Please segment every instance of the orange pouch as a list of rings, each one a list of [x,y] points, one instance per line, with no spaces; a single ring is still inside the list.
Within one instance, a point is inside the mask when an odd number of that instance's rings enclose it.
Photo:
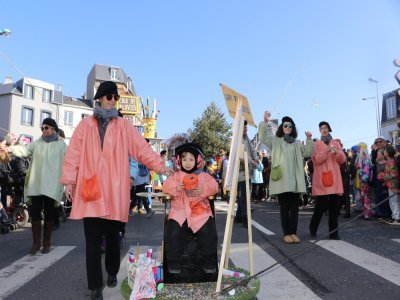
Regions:
[[[92,177],[88,179],[84,177],[82,179],[82,191],[81,193],[83,200],[88,202],[90,201],[94,201],[100,198],[101,194],[101,190],[97,175],[93,175]]]
[[[329,187],[333,185],[333,175],[332,171],[328,171],[326,172],[322,172],[322,183],[324,187]]]
[[[196,188],[198,184],[198,176],[194,174],[186,174],[183,179],[183,184],[185,188],[185,190],[192,190]]]
[[[191,211],[193,215],[199,215],[207,212],[208,211],[208,207],[205,205],[201,203],[197,202],[191,202],[190,205]]]

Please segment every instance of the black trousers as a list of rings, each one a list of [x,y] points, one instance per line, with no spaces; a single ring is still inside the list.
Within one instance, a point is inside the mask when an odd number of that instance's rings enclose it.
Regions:
[[[281,225],[285,236],[295,234],[297,233],[298,218],[299,208],[299,193],[287,192],[285,193],[278,194],[278,200],[280,205],[280,209]]]
[[[166,228],[166,253],[168,261],[174,260],[176,261],[180,259],[183,254],[187,235],[191,229],[188,228],[187,220],[183,223],[182,227],[174,220],[171,219],[167,221]],[[203,257],[209,257],[215,254],[217,250],[217,234],[215,220],[212,216],[207,221],[195,234],[197,237],[198,245],[200,252]]]
[[[331,232],[338,228],[338,223],[339,205],[340,197],[337,195],[326,195],[322,196],[316,196],[316,203],[313,215],[310,222],[309,229],[312,234],[316,234],[321,220],[324,213],[327,209],[329,212],[329,218],[328,222],[329,226],[329,232]],[[330,234],[331,237],[337,235],[337,231]]]
[[[43,209],[45,222],[53,223],[54,215],[54,208],[55,200],[49,197],[42,195],[38,196],[31,196],[32,203],[31,210],[32,217],[32,221],[41,221],[41,213]]]
[[[106,239],[105,268],[109,275],[117,275],[120,267],[120,251],[119,234],[121,223],[120,221],[101,219],[103,218],[84,218],[84,230],[86,242],[86,263],[88,286],[90,290],[101,288],[103,285],[103,281],[101,261],[101,243],[102,235],[105,235]]]

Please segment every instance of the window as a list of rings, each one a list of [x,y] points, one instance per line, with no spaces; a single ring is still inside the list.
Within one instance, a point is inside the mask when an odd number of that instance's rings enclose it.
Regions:
[[[51,112],[42,110],[41,113],[40,118],[40,122],[39,126],[41,126],[44,119],[49,118],[51,118],[52,114],[51,116]]]
[[[73,112],[71,111],[65,111],[64,114],[64,125],[67,125],[72,126],[73,124]]]
[[[27,85],[26,83],[24,93],[24,97],[30,99],[34,99],[34,87],[30,85]]]
[[[386,107],[387,119],[391,119],[396,117],[396,100],[394,96],[391,97],[386,99]]]
[[[29,107],[24,106],[22,107],[21,116],[21,124],[26,125],[33,126],[33,123],[34,109]]]
[[[45,89],[43,89],[42,97],[42,101],[45,102],[50,102],[51,100],[51,90]]]
[[[111,79],[113,80],[117,80],[118,78],[118,69],[111,69]]]
[[[91,115],[87,114],[84,114],[84,112],[81,116],[82,120],[83,119],[87,117]]]

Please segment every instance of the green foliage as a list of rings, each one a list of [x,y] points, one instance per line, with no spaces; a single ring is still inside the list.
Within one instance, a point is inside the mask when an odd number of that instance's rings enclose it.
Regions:
[[[194,119],[193,124],[194,128],[187,130],[191,140],[202,145],[204,153],[206,159],[212,158],[220,149],[229,150],[232,132],[231,129],[232,125],[228,123],[222,111],[217,106],[213,100],[210,105],[205,109],[200,118]]]

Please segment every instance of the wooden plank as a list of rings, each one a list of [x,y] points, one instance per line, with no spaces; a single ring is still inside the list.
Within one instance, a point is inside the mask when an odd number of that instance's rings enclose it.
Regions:
[[[250,194],[250,189],[249,182],[250,180],[248,163],[249,163],[248,155],[247,151],[244,150],[244,161],[245,167],[246,189],[246,204],[247,208],[248,236],[248,245],[249,265],[250,275],[254,275],[254,267],[253,252],[252,231],[252,219],[251,215]]]

